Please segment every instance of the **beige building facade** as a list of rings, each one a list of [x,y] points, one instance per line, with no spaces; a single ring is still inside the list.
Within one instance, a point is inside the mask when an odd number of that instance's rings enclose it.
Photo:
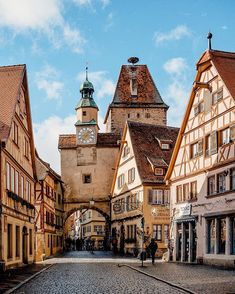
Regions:
[[[153,237],[158,243],[158,255],[160,256],[167,250],[169,235],[170,214],[169,209],[169,187],[166,186],[163,180],[167,170],[171,155],[176,139],[178,133],[178,129],[169,127],[128,121],[124,130],[120,152],[112,189],[112,238],[117,239],[119,252],[132,254],[136,255],[142,248],[147,246]]]
[[[12,267],[20,266],[24,264],[33,263],[35,250],[34,245],[34,235],[35,230],[34,219],[35,215],[34,198],[34,187],[36,179],[35,157],[29,99],[26,66],[23,65],[0,67],[0,102],[1,106],[0,117],[0,167],[1,171],[0,186],[0,259],[1,269]]]
[[[171,234],[173,249],[173,260],[187,262],[201,262],[209,264],[224,265],[234,267],[235,255],[235,142],[235,53],[213,50],[207,50],[201,57],[197,64],[197,71],[191,94],[183,121],[166,178],[171,186],[171,207],[172,229]]]

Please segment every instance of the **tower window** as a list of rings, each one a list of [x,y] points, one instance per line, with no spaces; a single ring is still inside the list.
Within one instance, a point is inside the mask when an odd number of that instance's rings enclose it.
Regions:
[[[138,112],[137,114],[137,118],[140,118],[140,114]]]
[[[91,174],[84,174],[83,177],[83,183],[86,184],[91,183]]]
[[[130,113],[128,113],[128,118],[130,118]]]
[[[86,111],[83,111],[83,116],[86,116]]]
[[[145,113],[145,117],[148,118],[150,118],[150,113]]]
[[[131,93],[132,96],[137,96],[137,80],[134,78],[133,77],[130,81],[130,85]]]

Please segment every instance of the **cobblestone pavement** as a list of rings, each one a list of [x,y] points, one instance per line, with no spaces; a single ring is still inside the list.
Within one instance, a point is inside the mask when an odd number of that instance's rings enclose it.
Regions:
[[[46,294],[61,293],[65,294],[69,293],[90,294],[112,294],[116,293],[123,294],[131,294],[135,293],[142,294],[154,294],[158,293],[165,294],[185,293],[183,292],[156,280],[134,271],[126,267],[119,267],[115,264],[100,264],[76,264],[72,263],[70,264],[64,263],[62,264],[56,264],[22,287],[15,292],[20,294],[27,293],[33,294],[40,293]]]
[[[157,263],[155,266],[149,265],[143,268],[135,265],[131,265],[131,266],[162,279],[166,280],[183,287],[191,290],[197,293],[204,294],[216,294],[235,293],[235,270],[225,270],[217,268],[204,265],[174,264],[176,263]]]

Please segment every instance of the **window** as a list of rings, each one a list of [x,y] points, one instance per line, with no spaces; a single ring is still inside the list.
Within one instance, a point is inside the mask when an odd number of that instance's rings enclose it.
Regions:
[[[26,180],[26,200],[30,202],[30,194],[31,186],[28,180]]]
[[[136,238],[136,225],[127,225],[127,239],[130,239],[135,240]]]
[[[98,235],[102,235],[103,233],[102,229],[102,225],[94,225],[94,232],[98,233],[96,234]]]
[[[195,116],[198,115],[198,114],[203,112],[204,110],[204,102],[200,102],[195,108],[194,106],[194,112]]]
[[[220,219],[218,219],[219,233],[219,253],[221,254],[225,254],[226,235],[226,219],[224,218]]]
[[[130,81],[131,96],[137,96],[137,79],[136,78],[132,78]]]
[[[210,156],[211,144],[211,136],[209,135],[208,134],[205,138],[205,152],[206,150],[205,156]]]
[[[155,170],[155,175],[160,175],[158,176],[164,175],[164,169],[162,168],[155,168],[154,172]]]
[[[29,158],[29,143],[27,139],[25,137],[24,140],[24,154],[26,158]]]
[[[118,187],[119,189],[123,187],[124,183],[124,174],[122,174],[118,176]]]
[[[15,173],[15,192],[18,196],[19,194],[19,173],[17,170]]]
[[[161,146],[162,149],[165,150],[169,150],[170,148],[170,144],[168,143],[162,143]]]
[[[145,113],[145,117],[148,118],[150,118],[150,113]]]
[[[215,104],[222,99],[223,99],[223,88],[220,89],[214,93],[212,95],[212,102],[213,106]]]
[[[33,240],[32,229],[29,229],[29,254],[32,255],[33,253]]]
[[[170,202],[169,201],[170,197],[169,194],[170,196],[170,191],[168,190],[164,190],[164,204],[169,204]]]
[[[140,118],[140,114],[138,112],[137,114],[137,118]]]
[[[86,116],[86,111],[84,111],[82,112],[83,116]]]
[[[127,116],[128,116],[129,119],[130,117],[130,113],[129,112]]]
[[[191,145],[191,158],[194,158],[203,154],[203,142],[204,141],[200,140],[199,141]]]
[[[162,241],[162,225],[153,225],[153,238],[154,238],[158,241]]]
[[[17,226],[14,228],[16,229],[15,234],[15,251],[16,249],[15,254],[16,257],[20,257],[20,228],[21,227]]]
[[[12,258],[12,244],[13,246],[12,241],[12,224],[8,224],[7,227],[7,258]]]
[[[192,199],[196,199],[197,197],[197,181],[193,181],[195,182],[191,182],[190,185],[191,190],[190,193],[190,198]]]
[[[230,139],[231,141],[235,141],[235,125],[234,125],[230,127]]]
[[[168,244],[169,236],[169,225],[164,225],[164,232],[165,244]]]
[[[235,168],[234,168],[230,170],[230,188],[231,190],[235,190]]]
[[[234,217],[232,218],[231,219],[231,234],[232,232],[231,236],[232,234],[231,239],[231,244],[232,242],[231,246],[232,246],[231,250],[232,248],[231,253],[234,254],[235,254],[235,217]]]
[[[84,184],[88,184],[91,183],[91,174],[84,174],[83,177],[83,182]]]
[[[126,201],[126,207],[127,211],[129,211],[137,209],[139,206],[139,195],[140,194],[136,193],[135,194],[127,196]]]
[[[184,184],[183,187],[183,201],[185,201],[189,199],[189,184],[187,183],[188,184]]]
[[[13,124],[13,140],[18,146],[18,126],[14,121]]]
[[[208,220],[208,249],[208,253],[210,254],[214,254],[215,252],[215,246],[216,234],[215,223],[215,219],[211,219],[213,220]]]
[[[220,132],[221,140],[221,145],[224,145],[229,143],[230,141],[230,130],[231,129],[227,128],[225,129]]]
[[[216,193],[215,178],[215,176],[212,176],[208,178],[208,195],[212,195]]]
[[[21,188],[20,186],[21,190],[21,195],[20,195],[23,199],[25,197],[24,192],[24,180],[23,176],[19,177],[21,178]]]
[[[148,199],[150,204],[163,204],[163,190],[155,189],[151,189],[153,190],[149,190],[149,194],[148,197],[149,195]]]
[[[12,189],[10,187],[10,167],[9,163],[6,163],[6,186],[7,190],[8,190]]]
[[[130,153],[130,149],[127,144],[124,146],[123,153],[123,157],[125,157]]]
[[[128,170],[128,183],[132,183],[135,179],[135,168],[132,168]]]
[[[226,177],[225,173],[221,173],[217,175],[217,187],[218,193],[223,193],[226,189]]]
[[[217,152],[217,132],[215,131],[214,130],[211,134],[211,141],[210,145],[211,149],[210,151],[210,155],[218,153]]]
[[[11,168],[11,191],[14,192],[15,190],[15,170],[12,166]]]
[[[180,185],[176,187],[176,202],[180,202],[183,201],[182,194],[182,185]]]

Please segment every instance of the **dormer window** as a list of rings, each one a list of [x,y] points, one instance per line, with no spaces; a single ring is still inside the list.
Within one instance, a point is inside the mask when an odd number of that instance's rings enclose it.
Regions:
[[[155,168],[154,170],[154,174],[160,176],[164,175],[164,169],[162,168]]]
[[[170,148],[170,144],[168,143],[162,143],[161,145],[161,149],[165,150],[169,150]]]
[[[133,78],[130,80],[130,84],[131,96],[137,96],[137,79],[136,78]]]

